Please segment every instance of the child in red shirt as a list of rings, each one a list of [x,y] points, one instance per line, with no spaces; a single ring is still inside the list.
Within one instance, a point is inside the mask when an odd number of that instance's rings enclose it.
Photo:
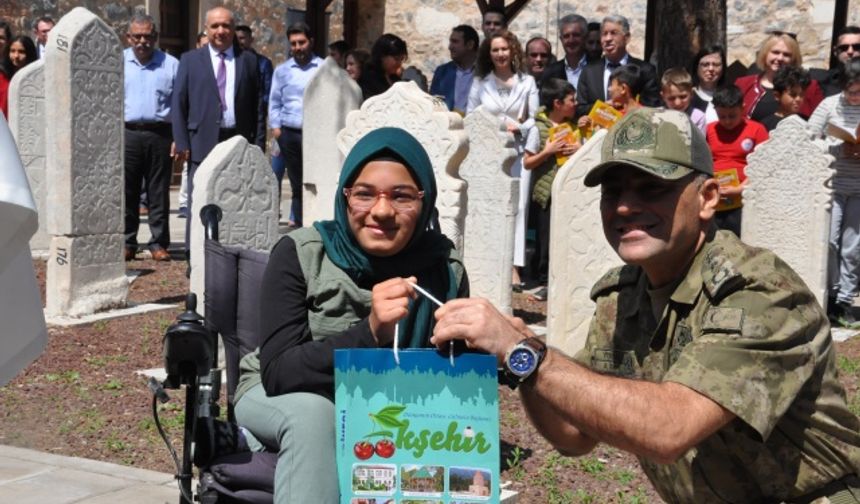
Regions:
[[[744,170],[747,163],[747,155],[753,151],[756,146],[768,139],[768,133],[763,125],[745,117],[742,92],[735,86],[731,85],[718,89],[714,94],[713,103],[719,120],[707,125],[706,136],[714,161],[714,175],[720,182],[721,199],[715,217],[717,228],[730,230],[740,237],[741,229],[742,194],[747,179]]]

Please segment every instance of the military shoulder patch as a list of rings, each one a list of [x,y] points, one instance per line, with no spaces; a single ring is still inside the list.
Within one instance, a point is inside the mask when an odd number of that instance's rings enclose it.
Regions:
[[[598,280],[593,287],[590,294],[591,299],[595,300],[606,292],[616,290],[621,287],[627,285],[635,284],[638,280],[641,271],[638,267],[626,265],[611,269]]]
[[[727,287],[738,285],[739,282],[743,283],[743,277],[729,254],[724,254],[722,247],[712,247],[706,253],[702,267],[702,278],[704,286],[711,298],[717,301],[730,291]]]
[[[716,306],[708,309],[703,316],[702,325],[702,333],[732,333],[741,334],[744,321],[744,309],[736,307],[720,307]]]

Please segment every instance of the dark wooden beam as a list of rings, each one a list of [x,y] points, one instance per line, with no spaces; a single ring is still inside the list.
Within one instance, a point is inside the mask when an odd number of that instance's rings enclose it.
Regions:
[[[314,52],[319,55],[323,55],[327,54],[327,39],[326,20],[325,11],[333,0],[306,0],[306,6],[305,17],[306,23],[310,27],[314,40]]]
[[[359,14],[358,0],[344,0],[344,10],[343,19],[344,31],[343,35],[344,39],[351,48],[355,48],[357,45],[357,38]]]
[[[516,0],[509,5],[505,5],[505,0],[476,0],[479,10],[482,15],[490,8],[504,12],[507,23],[510,23],[523,8],[528,4],[530,0]]]
[[[847,24],[849,4],[849,0],[836,0],[834,10],[834,15],[832,27],[831,48],[837,41],[837,33],[844,28]],[[829,67],[832,68],[836,68],[838,64],[838,59],[832,50],[830,54]]]
[[[655,58],[659,75],[668,68],[677,67],[687,68],[700,48],[717,43],[725,46],[726,20],[726,0],[649,0],[646,18],[646,47],[645,58],[649,61]]]

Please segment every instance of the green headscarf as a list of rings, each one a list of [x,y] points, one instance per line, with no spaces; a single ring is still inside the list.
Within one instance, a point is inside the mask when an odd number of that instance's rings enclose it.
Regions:
[[[435,178],[429,157],[419,142],[407,132],[398,128],[387,127],[371,131],[357,142],[348,155],[341,172],[335,202],[335,220],[319,221],[313,224],[321,235],[326,254],[331,261],[347,273],[360,287],[370,289],[375,284],[390,278],[416,276],[418,284],[443,302],[456,297],[458,287],[448,260],[454,244],[437,230],[428,229],[434,216],[437,191]],[[342,190],[351,186],[365,165],[376,159],[394,157],[402,162],[424,192],[422,208],[414,232],[404,249],[390,257],[378,257],[366,253],[356,241],[349,224],[347,202]],[[401,347],[428,347],[434,321],[435,305],[420,294],[410,305],[408,316],[399,323]]]

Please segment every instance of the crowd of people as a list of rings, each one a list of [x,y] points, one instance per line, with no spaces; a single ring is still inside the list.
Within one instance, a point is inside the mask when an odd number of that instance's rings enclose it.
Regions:
[[[24,34],[14,35],[9,23],[0,18],[0,110],[8,118],[8,89],[11,79],[19,70],[38,59],[43,57],[48,34],[55,23],[51,17],[40,17],[33,23],[33,38]]]
[[[746,158],[780,121],[793,114],[809,120],[809,135],[835,156],[829,316],[850,325],[860,270],[860,149],[855,142],[860,121],[860,27],[846,27],[833,43],[839,66],[829,70],[804,70],[795,35],[779,32],[767,33],[752,73],[727,83],[725,48],[704,47],[687,66],[663,71],[629,54],[630,24],[625,17],[613,14],[595,23],[573,13],[558,19],[563,55],[556,62],[547,39],[535,36],[522,46],[501,12],[489,10],[482,17],[483,40],[468,24],[453,27],[448,42],[451,61],[438,67],[429,80],[408,62],[407,41],[384,33],[367,52],[335,41],[329,52],[369,99],[405,79],[443,100],[449,109],[465,115],[480,107],[495,115],[515,140],[518,156],[511,173],[521,180],[514,247],[515,289],[529,276],[539,285],[533,296],[545,300],[550,232],[553,180],[559,169],[599,129],[606,129],[600,163],[585,175],[584,185],[601,187],[600,211],[606,238],[626,265],[608,272],[590,292],[597,307],[585,347],[571,359],[550,348],[519,319],[505,315],[485,300],[469,298],[468,276],[453,243],[432,226],[437,191],[433,170],[424,147],[407,131],[387,127],[367,133],[348,153],[340,176],[333,220],[304,224],[301,211],[302,177],[302,161],[303,93],[322,61],[312,50],[314,35],[303,22],[286,28],[291,58],[277,66],[253,49],[253,32],[224,7],[209,9],[197,47],[177,59],[156,48],[158,32],[152,17],[137,13],[129,22],[125,55],[126,260],[136,258],[140,192],[147,191],[153,240],[147,245],[155,260],[170,260],[167,197],[172,159],[187,163],[187,207],[191,205],[195,170],[218,142],[240,135],[265,150],[267,134],[272,138],[273,169],[280,180],[285,172],[294,195],[289,219],[296,230],[282,238],[272,251],[261,289],[259,348],[243,357],[235,410],[251,445],[279,453],[274,489],[276,502],[338,502],[333,391],[333,349],[390,346],[398,330],[404,347],[469,349],[497,356],[501,381],[519,390],[536,429],[564,455],[584,454],[601,441],[634,453],[660,495],[669,502],[860,502],[860,422],[848,409],[837,376],[828,315],[800,278],[772,253],[740,242]],[[1,28],[3,79],[41,52],[13,37]],[[415,289],[417,283],[445,304],[437,310]],[[532,257],[526,248],[529,227],[537,229]],[[42,18],[34,27],[37,37],[51,21]]]

